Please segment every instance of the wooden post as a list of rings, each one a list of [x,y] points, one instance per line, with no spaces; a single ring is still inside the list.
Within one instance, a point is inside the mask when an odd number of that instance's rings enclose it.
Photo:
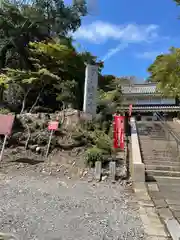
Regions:
[[[113,182],[116,180],[116,162],[115,161],[111,161],[109,164],[109,167],[110,177]]]
[[[50,146],[52,138],[53,132],[53,130],[51,130],[48,144],[46,154],[46,158],[48,155]]]
[[[2,148],[0,155],[0,161],[2,161],[2,159],[5,147],[6,143],[6,142],[8,135],[5,135]]]
[[[95,180],[100,181],[101,179],[102,164],[102,162],[100,161],[96,161],[95,164]]]

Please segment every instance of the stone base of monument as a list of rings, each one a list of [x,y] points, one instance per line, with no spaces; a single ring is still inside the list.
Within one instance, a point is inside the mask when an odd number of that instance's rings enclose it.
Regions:
[[[95,164],[95,173],[94,177],[96,181],[100,181],[101,180],[102,170],[102,162],[100,161],[96,161]]]
[[[94,175],[94,180],[99,181],[104,181],[107,179],[108,179],[113,182],[115,182],[116,180],[125,179],[123,178],[127,177],[127,156],[127,148],[126,151],[123,151],[119,152],[114,156],[112,156],[108,158],[106,163],[104,164],[103,165],[101,161],[97,161],[95,162]]]
[[[102,163],[100,161],[96,161],[95,165],[94,174],[94,178],[96,181],[100,181],[103,180],[103,181],[107,178],[113,182],[116,181],[116,161],[110,161],[109,164],[108,169],[104,171],[104,169],[102,169]]]
[[[114,161],[110,161],[109,164],[109,176],[112,182],[114,182],[116,179],[116,162]]]

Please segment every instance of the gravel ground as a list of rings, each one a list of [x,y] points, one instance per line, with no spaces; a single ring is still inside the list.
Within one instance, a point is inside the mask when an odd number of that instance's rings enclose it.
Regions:
[[[28,240],[32,240],[36,239],[41,240],[94,240],[111,239],[115,240],[119,239],[134,240],[145,239],[143,228],[138,213],[138,207],[132,190],[119,184],[103,183],[88,183],[87,181],[77,180],[76,181],[59,179],[56,177],[50,176],[36,175],[32,173],[21,175],[0,175],[0,224],[1,232],[5,233],[10,232],[14,233],[17,239]]]

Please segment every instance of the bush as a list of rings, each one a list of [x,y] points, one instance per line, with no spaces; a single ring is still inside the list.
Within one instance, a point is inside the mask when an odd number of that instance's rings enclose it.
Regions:
[[[72,139],[79,142],[82,141],[84,141],[88,143],[92,143],[93,145],[93,140],[90,134],[87,130],[81,128],[77,128],[76,130],[72,132]]]
[[[6,114],[10,113],[10,110],[6,108],[0,108],[0,114]]]
[[[86,134],[85,133],[82,129],[78,128],[76,129],[74,129],[76,130],[72,132],[72,138],[77,141],[79,141],[83,139],[84,139]]]
[[[103,151],[95,146],[92,146],[94,147],[88,149],[86,152],[86,161],[88,165],[93,166],[94,166],[94,165],[96,161],[101,161],[102,163],[103,159]]]
[[[107,154],[111,155],[113,151],[112,140],[107,134],[104,133],[100,135],[96,140],[96,144],[97,148],[101,149],[101,151],[102,149],[104,153]]]
[[[102,124],[102,130],[107,134],[108,134],[110,127],[110,123],[111,125],[110,121],[104,121]]]
[[[112,138],[113,140],[114,136],[113,130],[114,131],[112,124],[109,129],[108,135],[111,140]]]
[[[88,131],[94,131],[96,129],[96,125],[94,121],[83,121],[85,122],[81,122],[81,124],[82,128]]]

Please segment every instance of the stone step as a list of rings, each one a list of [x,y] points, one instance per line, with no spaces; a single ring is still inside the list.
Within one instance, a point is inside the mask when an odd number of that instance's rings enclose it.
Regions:
[[[162,165],[147,165],[145,166],[146,170],[159,170],[162,171],[160,170],[165,171],[171,171],[175,172],[179,171],[180,173],[180,165],[175,166],[160,164]]]
[[[156,158],[159,157],[157,158],[161,157],[162,158],[163,157],[165,159],[169,159],[175,156],[170,152],[168,152],[168,151],[161,154],[160,153],[158,154],[153,152],[153,150],[150,151],[142,150],[142,156],[146,157],[150,159],[152,158]]]
[[[169,183],[170,184],[179,184],[180,186],[180,177],[176,177],[164,176],[156,176],[156,180],[158,184],[163,184],[161,183],[165,184]]]
[[[175,152],[171,149],[165,148],[161,151],[160,150],[158,151],[154,151],[154,149],[149,146],[149,148],[144,148],[142,145],[141,148],[142,153],[149,153],[151,155],[153,154],[155,156],[160,156],[164,155],[166,156],[170,156]],[[156,147],[157,149],[157,146]]]
[[[169,185],[165,184],[167,185],[159,185],[159,187],[160,191],[164,192],[169,191],[167,192],[174,194],[172,193],[177,192],[177,194],[180,194],[180,189],[178,185]]]
[[[164,155],[162,154],[157,154],[159,155],[154,154],[151,150],[151,152],[146,153],[148,152],[142,152],[141,155],[146,158],[149,159],[157,158],[155,159],[160,158],[162,158],[166,160],[172,160],[173,159],[174,161],[174,155],[173,155],[169,153],[164,153]]]
[[[166,151],[158,153],[154,152],[153,152],[152,148],[150,152],[150,150],[142,149],[142,155],[148,158],[150,158],[155,157],[155,158],[159,157],[163,158],[162,157],[167,159],[170,158],[174,157],[175,153],[174,153],[170,151]]]
[[[175,166],[180,167],[180,163],[176,161],[172,162],[173,161],[169,161],[157,160],[158,161],[152,160],[144,160],[143,163],[144,161],[145,165],[154,165],[158,166],[167,165],[173,167],[177,167]]]
[[[160,152],[167,151],[168,149],[172,149],[172,146],[169,146],[169,145],[165,143],[166,144],[159,145],[158,143],[155,143],[155,145],[152,141],[148,141],[150,142],[146,144],[142,143],[141,146],[142,147],[146,149],[147,146],[147,149],[152,149],[153,151]],[[158,144],[158,147],[157,149],[157,144]]]
[[[169,158],[175,157],[173,156],[178,155],[174,153],[176,152],[169,151],[159,152],[161,153],[154,152],[152,151],[153,156],[157,158],[157,157],[161,158],[159,157],[163,158],[161,157],[166,158],[168,159]]]
[[[169,192],[167,188],[167,191],[162,192],[161,190],[161,192],[155,191],[149,191],[149,194],[152,199],[157,199],[161,200],[159,199],[164,199],[166,202],[166,200],[171,201],[178,201],[179,199],[179,193],[173,192]]]
[[[179,164],[180,166],[180,161],[178,159],[174,158],[173,159],[171,158],[158,158],[154,157],[150,158],[144,157],[142,155],[143,161],[143,162],[149,164],[147,163],[151,163],[153,162],[157,163],[159,162],[161,166],[161,164],[170,165],[170,163],[175,163],[177,165]]]
[[[162,154],[167,153],[171,154],[172,153],[172,149],[167,148],[169,147],[164,147],[163,149],[155,150],[156,147],[157,149],[157,144],[154,149],[153,147],[152,147],[150,143],[149,144],[149,148],[148,145],[146,149],[144,146],[141,146],[142,150],[142,152],[150,152],[154,154],[158,155]]]
[[[170,171],[156,170],[146,170],[146,174],[149,176],[155,177],[156,176],[165,176],[176,177],[180,177],[180,172],[178,171]]]
[[[161,140],[160,142],[159,140],[157,141],[153,139],[149,138],[147,139],[140,139],[140,143],[142,143],[144,145],[148,145],[149,143],[153,143],[154,144],[159,142],[159,147],[161,147],[161,149],[164,145],[169,144],[167,140],[165,141]]]
[[[179,192],[180,190],[179,185],[180,187],[180,177],[179,179],[175,177],[164,177],[163,179],[158,177],[155,177],[155,179],[157,182],[157,183],[159,190],[164,191],[169,190],[167,191],[174,192]],[[180,205],[180,200],[179,203]]]

